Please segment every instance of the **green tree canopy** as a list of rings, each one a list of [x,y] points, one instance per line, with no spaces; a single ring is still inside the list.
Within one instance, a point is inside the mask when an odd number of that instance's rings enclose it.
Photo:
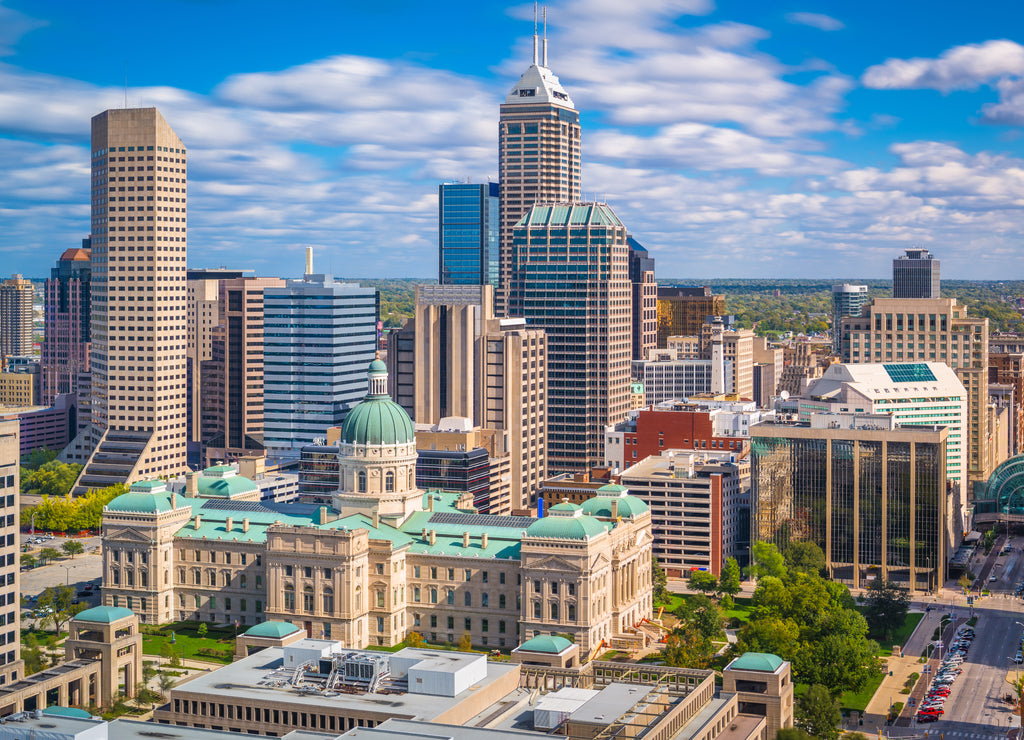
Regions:
[[[695,668],[702,669],[707,667],[715,653],[715,649],[710,640],[699,632],[692,624],[683,623],[667,635],[665,647],[662,654],[665,662],[668,666]]]
[[[824,740],[836,740],[840,733],[839,727],[842,717],[839,705],[824,685],[813,684],[797,700],[794,710],[794,719],[796,727],[802,730],[812,737]]]
[[[730,595],[734,595],[740,591],[740,568],[737,561],[734,557],[728,557],[722,570],[719,581],[719,588],[722,592]]]
[[[820,574],[825,570],[826,560],[824,553],[818,545],[810,541],[793,540],[789,543],[784,552],[785,563],[788,571],[792,572],[796,571],[815,574]]]
[[[698,571],[692,571],[689,581],[690,588],[707,593],[715,592],[718,587],[718,579],[711,573],[707,571]]]
[[[692,625],[700,634],[709,639],[714,639],[718,638],[723,628],[724,618],[718,605],[706,595],[700,594],[687,597],[683,604],[676,610],[675,615],[680,619]]]
[[[23,495],[33,495],[57,497],[64,496],[69,493],[82,467],[81,465],[64,463],[53,460],[44,464],[34,471],[22,478],[20,490]]]
[[[75,590],[69,586],[61,585],[46,588],[40,596],[37,603],[39,608],[44,610],[48,608],[53,611],[41,618],[41,625],[46,626],[52,626],[55,632],[59,633],[64,625],[76,614],[87,608],[81,603],[75,603]]]
[[[759,579],[765,576],[783,577],[787,571],[784,557],[773,543],[759,541],[754,543],[752,550],[752,560],[751,571],[755,578]]]
[[[873,634],[883,639],[887,640],[891,638],[892,633],[904,623],[910,606],[910,596],[907,590],[898,586],[891,581],[877,578],[869,583],[865,596],[864,611],[864,616],[868,623]]]
[[[66,495],[54,497],[44,495],[38,505],[22,509],[20,520],[23,526],[34,525],[37,529],[62,532],[71,531],[98,530],[102,524],[102,512],[105,505],[118,496],[128,491],[122,483],[102,489],[91,489],[82,497],[73,497]]]
[[[83,554],[84,550],[84,547],[81,542],[74,540],[66,540],[61,546],[62,551],[73,559],[75,555]]]

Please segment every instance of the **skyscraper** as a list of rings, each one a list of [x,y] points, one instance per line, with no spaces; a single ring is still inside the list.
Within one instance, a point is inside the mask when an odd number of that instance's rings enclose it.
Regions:
[[[940,298],[940,261],[933,258],[927,249],[906,249],[904,255],[893,260],[893,298]]]
[[[625,227],[607,204],[581,203],[569,205],[534,205],[514,229],[510,312],[525,319],[530,328],[544,329],[548,338],[548,468],[553,472],[582,472],[603,463],[603,429],[624,419],[630,408],[630,365],[632,349],[632,295],[628,269],[628,245]]]
[[[632,286],[632,360],[646,360],[648,350],[657,348],[657,298],[658,290],[655,277],[655,261],[644,247],[632,237],[628,237],[629,251],[629,275]]]
[[[80,384],[87,385],[82,375],[89,372],[91,270],[89,240],[84,238],[82,247],[69,249],[62,254],[45,285],[44,334],[41,351],[41,404],[51,405],[58,394],[78,392]]]
[[[5,365],[7,356],[18,355],[31,355],[33,348],[33,290],[31,281],[23,278],[20,274],[16,274],[0,283],[0,366]]]
[[[155,108],[111,109],[92,118],[91,344],[90,365],[92,393],[91,427],[79,448],[92,451],[74,491],[181,473],[186,466],[186,302],[187,156],[183,143]]]
[[[439,284],[444,285],[499,285],[499,184],[442,183],[439,188]]]
[[[264,294],[264,444],[271,450],[290,451],[298,458],[302,446],[326,435],[327,428],[341,425],[348,413],[362,398],[365,392],[365,367],[373,360],[377,345],[376,325],[378,313],[378,291],[351,283],[336,282],[332,276],[307,272],[302,280],[288,280],[284,287],[265,288]]]
[[[666,347],[669,336],[698,336],[707,317],[712,316],[720,316],[725,314],[725,296],[712,294],[711,287],[682,287],[670,286],[657,288],[657,347]]]
[[[864,306],[868,300],[868,289],[866,285],[856,285],[843,283],[832,285],[832,317],[833,353],[841,356],[843,347],[843,336],[841,321],[842,317],[859,317]]]
[[[3,630],[3,644],[0,648],[0,685],[8,685],[23,677],[24,669],[20,654],[20,567],[17,561],[19,548],[19,477],[20,469],[19,420],[0,420],[0,511],[5,515],[0,518],[0,578],[5,588],[0,591],[0,619],[5,626]]]
[[[538,36],[535,28],[533,63],[524,73],[500,107],[499,130],[500,230],[500,290],[495,298],[498,315],[509,315],[508,293],[511,279],[513,228],[534,203],[566,203],[580,201],[580,135],[579,114],[568,94],[547,65],[547,41],[545,36],[542,56],[538,56]]]

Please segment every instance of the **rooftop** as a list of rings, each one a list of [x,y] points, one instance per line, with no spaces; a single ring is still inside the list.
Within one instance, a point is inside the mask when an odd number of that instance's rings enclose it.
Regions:
[[[603,203],[575,203],[571,204],[534,204],[515,226],[543,227],[560,226],[602,226],[623,227],[622,223],[608,205]]]
[[[134,612],[126,608],[121,607],[103,606],[98,606],[82,611],[75,616],[76,620],[98,623],[111,623],[127,617],[134,616]]]
[[[762,671],[775,673],[784,663],[783,659],[778,656],[769,653],[747,652],[732,661],[725,669]]]

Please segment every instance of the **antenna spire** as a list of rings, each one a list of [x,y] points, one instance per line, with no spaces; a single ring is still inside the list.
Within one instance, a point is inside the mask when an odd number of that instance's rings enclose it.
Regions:
[[[535,0],[534,7],[534,22],[533,45],[533,64],[534,66],[538,65],[538,5],[537,0]]]
[[[547,9],[544,5],[543,12],[543,41],[542,66],[548,67],[548,58],[547,19]]]

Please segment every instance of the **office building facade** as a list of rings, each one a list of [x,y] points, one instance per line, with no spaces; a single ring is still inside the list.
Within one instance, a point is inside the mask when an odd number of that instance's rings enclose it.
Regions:
[[[832,285],[832,317],[833,353],[842,356],[843,342],[842,317],[859,317],[864,306],[868,299],[868,288],[864,285],[842,284]]]
[[[605,203],[581,203],[569,205],[534,205],[514,228],[511,309],[514,315],[524,317],[528,326],[546,331],[548,346],[548,468],[554,472],[582,472],[603,463],[603,429],[624,419],[630,409],[630,370],[632,339],[632,294],[628,271],[628,246],[625,226]]]
[[[350,283],[338,283],[329,275],[307,273],[303,280],[287,280],[284,287],[268,287],[263,290],[264,351],[263,370],[264,444],[269,449],[299,456],[301,448],[324,436],[328,428],[341,425],[351,408],[359,402],[363,393],[365,368],[375,355],[377,343],[376,325],[379,311],[377,290]]]
[[[20,654],[21,637],[20,632],[20,565],[18,561],[20,530],[20,463],[19,424],[17,420],[0,420],[0,513],[0,572],[0,613],[2,625],[0,632],[3,638],[0,648],[0,686],[12,683],[23,676],[24,668]]]
[[[5,367],[7,356],[32,355],[34,339],[33,326],[33,302],[34,294],[31,281],[23,278],[20,274],[16,274],[0,283],[0,367]]]
[[[568,94],[547,65],[546,38],[541,54],[538,50],[538,38],[535,32],[533,62],[513,88],[500,107],[499,124],[500,242],[500,289],[495,297],[498,316],[510,316],[508,294],[511,289],[513,262],[513,228],[535,203],[566,203],[579,201],[581,193],[580,168],[580,147],[581,131],[578,112]]]
[[[90,351],[90,426],[76,438],[77,455],[89,453],[74,492],[155,476],[179,474],[186,466],[187,410],[185,394],[186,360],[187,152],[182,142],[155,108],[111,109],[92,118],[91,346]]]
[[[893,260],[893,299],[937,299],[941,298],[940,287],[940,261],[934,258],[927,249],[906,249],[904,255]]]
[[[462,183],[444,183],[439,186],[439,265],[438,282],[442,285],[499,285],[499,185],[495,183],[478,184]]]
[[[950,524],[945,482],[947,428],[897,427],[888,415],[864,416],[820,413],[808,423],[763,423],[752,427],[751,498],[751,541],[773,542],[783,549],[790,541],[812,541],[824,551],[829,577],[857,588],[865,585],[873,578],[889,579],[915,592],[937,592],[945,580],[945,565],[950,546]]]
[[[662,286],[657,289],[657,319],[658,347],[667,347],[667,341],[669,336],[699,336],[706,319],[711,316],[722,316],[726,312],[724,295],[713,295],[711,287],[670,287]]]
[[[44,335],[41,347],[41,404],[51,405],[58,394],[79,392],[80,386],[88,386],[81,377],[89,372],[91,289],[91,259],[90,240],[84,239],[82,247],[65,250],[52,270],[44,288]]]
[[[629,273],[632,286],[632,359],[639,360],[646,358],[649,351],[657,347],[657,293],[658,289],[655,276],[655,261],[644,247],[632,237],[628,237],[629,251]]]

